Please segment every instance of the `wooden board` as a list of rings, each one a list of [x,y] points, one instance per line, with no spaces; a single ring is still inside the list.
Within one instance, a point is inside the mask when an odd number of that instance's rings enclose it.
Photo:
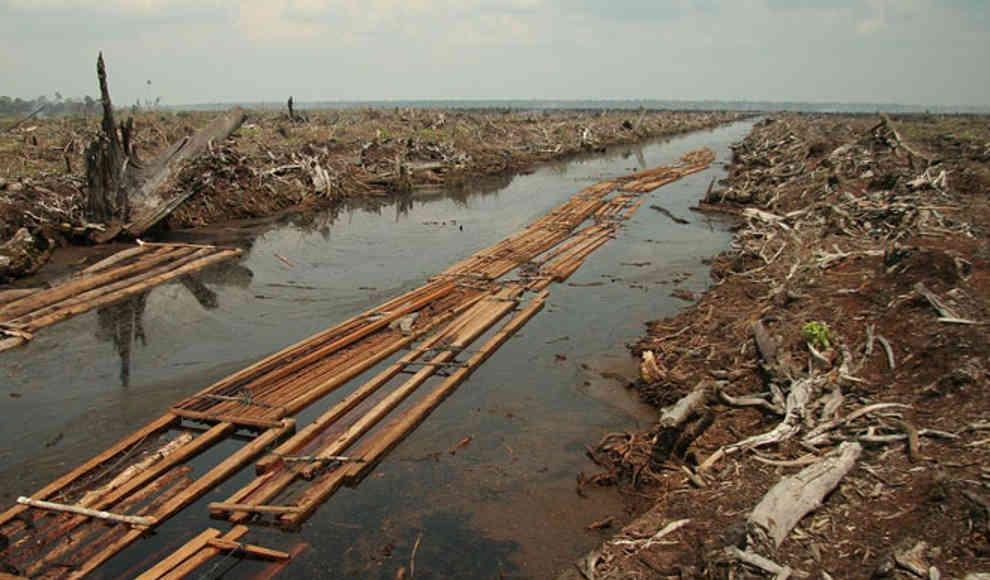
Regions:
[[[84,270],[71,278],[51,288],[37,289],[0,305],[0,324],[29,333],[0,341],[0,351],[15,347],[28,341],[31,333],[69,317],[118,301],[179,276],[203,269],[213,264],[237,257],[242,253],[240,249],[228,249],[211,246],[191,247],[180,244],[139,246],[121,251]]]

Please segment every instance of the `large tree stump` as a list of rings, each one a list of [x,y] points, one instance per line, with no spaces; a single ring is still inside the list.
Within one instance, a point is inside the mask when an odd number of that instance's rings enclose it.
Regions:
[[[139,159],[132,143],[133,130],[133,117],[116,127],[103,58],[100,52],[97,63],[103,113],[101,133],[88,147],[86,153],[88,192],[87,209],[92,220],[107,224],[107,229],[96,237],[96,241],[107,241],[122,232],[137,236],[153,226],[170,213],[191,195],[192,191],[174,190],[175,179],[182,167],[206,151],[212,143],[226,140],[246,120],[246,113],[239,107],[216,119],[195,135],[180,140],[154,159],[144,162]]]

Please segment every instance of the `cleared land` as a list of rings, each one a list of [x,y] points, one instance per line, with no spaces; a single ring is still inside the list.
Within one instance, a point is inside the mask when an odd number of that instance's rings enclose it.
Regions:
[[[987,324],[990,320],[990,123],[986,117],[909,118],[773,115],[736,146],[729,178],[705,198],[698,209],[739,215],[733,248],[713,259],[714,287],[676,318],[651,322],[634,352],[643,362],[637,390],[662,412],[652,431],[608,434],[590,454],[605,470],[590,482],[620,485],[627,497],[647,497],[636,506],[646,514],[578,563],[574,575],[588,578],[671,577],[962,578],[990,570],[988,520],[990,465]]]

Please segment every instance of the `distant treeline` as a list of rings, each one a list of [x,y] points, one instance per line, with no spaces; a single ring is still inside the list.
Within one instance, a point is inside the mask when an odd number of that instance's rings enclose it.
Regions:
[[[0,96],[0,116],[6,116],[27,115],[38,111],[40,115],[79,114],[98,111],[100,101],[88,95],[81,98],[64,98],[57,91],[54,98],[43,95],[36,98],[26,100],[18,97]]]

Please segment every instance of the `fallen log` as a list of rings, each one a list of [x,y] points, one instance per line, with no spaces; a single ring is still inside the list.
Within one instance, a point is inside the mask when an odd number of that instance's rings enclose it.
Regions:
[[[803,517],[820,506],[825,496],[834,489],[845,475],[852,469],[862,450],[862,446],[855,442],[844,442],[839,446],[837,454],[823,459],[792,476],[782,479],[769,490],[747,519],[747,524],[750,544],[755,544],[758,550],[764,553],[773,553]]]

